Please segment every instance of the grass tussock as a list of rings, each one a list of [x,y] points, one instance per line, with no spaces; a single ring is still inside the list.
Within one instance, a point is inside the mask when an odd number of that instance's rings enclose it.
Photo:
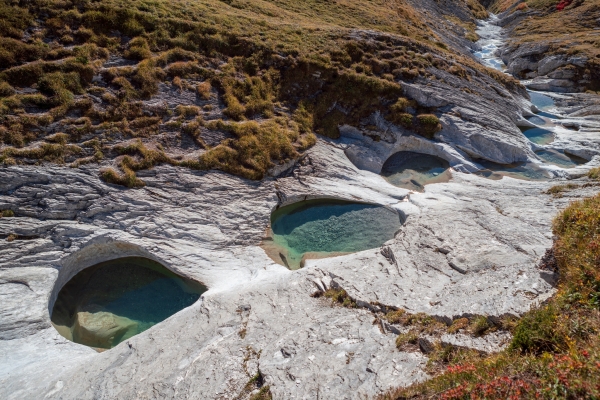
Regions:
[[[598,168],[594,168],[589,171],[587,176],[591,179],[598,180],[600,180],[600,167],[596,167]]]
[[[553,250],[557,262],[560,280],[557,295],[547,303],[531,310],[514,323],[512,342],[507,350],[491,355],[464,354],[445,363],[445,368],[432,379],[423,383],[391,391],[378,398],[383,399],[503,399],[507,398],[530,399],[582,398],[591,399],[600,397],[600,269],[600,195],[573,203],[557,216],[554,222],[554,232],[557,237]]]
[[[1,210],[0,213],[0,218],[5,217],[13,217],[15,216],[13,211],[11,210]]]
[[[272,395],[270,390],[270,386],[265,385],[264,378],[262,374],[259,370],[255,375],[251,377],[242,390],[234,399],[235,400],[249,399],[252,400],[272,400]]]
[[[279,162],[285,162],[297,157],[299,152],[314,144],[315,138],[313,133],[301,133],[298,125],[292,121],[282,118],[269,120],[261,123],[255,121],[237,122],[227,122],[220,120],[211,122],[206,125],[208,129],[224,131],[234,135],[236,139],[229,139],[217,146],[210,149],[200,157],[200,168],[205,169],[218,169],[251,179],[261,179],[267,174],[268,170]]]
[[[340,288],[338,289],[334,288],[330,288],[323,292],[319,292],[313,297],[324,297],[329,299],[335,304],[339,305],[343,307],[352,308],[357,308],[356,302],[349,296],[345,290]]]
[[[178,164],[160,149],[153,149],[146,147],[140,139],[125,146],[119,146],[114,149],[123,155],[118,164],[121,173],[113,168],[106,168],[101,171],[101,177],[105,182],[119,185],[131,188],[140,188],[145,186],[144,182],[136,176],[135,172],[141,170],[149,169],[160,164],[169,164],[174,165]]]
[[[82,153],[82,148],[76,145],[68,144],[64,143],[44,143],[39,146],[19,149],[9,147],[2,150],[2,158],[6,158],[14,160],[15,158],[19,159],[41,160],[60,164],[64,164],[67,157],[77,155]]]
[[[545,192],[546,194],[550,194],[554,197],[562,197],[563,193],[565,193],[575,189],[579,188],[580,186],[576,184],[569,183],[569,184],[560,185],[556,185],[552,187]]]
[[[270,400],[272,399],[272,395],[269,386],[262,386],[257,393],[253,394],[250,398],[250,400]]]

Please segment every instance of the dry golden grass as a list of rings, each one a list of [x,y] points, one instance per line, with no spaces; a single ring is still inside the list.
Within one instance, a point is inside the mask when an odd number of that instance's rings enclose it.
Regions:
[[[339,136],[338,126],[345,124],[357,125],[361,119],[376,111],[388,114],[389,107],[403,93],[397,81],[429,76],[428,68],[446,69],[467,80],[471,74],[488,73],[508,87],[516,84],[502,74],[495,74],[473,61],[450,50],[424,22],[424,15],[405,0],[338,0],[333,2],[280,0],[204,0],[190,3],[184,0],[146,2],[142,0],[106,0],[99,2],[40,0],[18,3],[12,0],[0,0],[0,66],[0,146],[20,148],[43,140],[51,123],[69,135],[70,144],[96,137],[107,149],[132,138],[144,138],[146,142],[168,145],[188,135],[207,154],[179,165],[195,168],[216,168],[248,178],[259,179],[265,176],[269,168],[295,158],[316,142],[313,131],[334,139]],[[224,104],[228,127],[235,137],[209,149],[202,139],[203,117],[217,105]],[[176,108],[156,105],[149,112],[143,102],[157,95],[162,84],[179,93],[193,92],[200,103]],[[399,119],[409,129],[431,136],[436,128],[423,117],[404,113]],[[73,166],[109,159],[115,154],[84,148],[78,162],[71,161]],[[485,10],[474,0],[456,3],[477,17],[484,17]],[[101,68],[110,57],[123,57],[138,64]],[[2,163],[30,162],[24,154],[11,149],[13,156],[3,155]],[[237,122],[245,126],[258,126],[251,135],[237,135]],[[117,171],[104,174],[109,180],[125,182]],[[33,94],[17,93],[15,87],[39,90]],[[24,41],[24,31],[31,27],[37,28]],[[94,75],[101,75],[105,83],[92,83]],[[115,31],[132,39],[127,42],[116,36]],[[123,174],[135,174],[136,167],[126,172],[121,164]],[[428,114],[436,110],[418,110],[417,114]],[[128,178],[129,186],[139,184]],[[473,23],[463,22],[470,30]]]

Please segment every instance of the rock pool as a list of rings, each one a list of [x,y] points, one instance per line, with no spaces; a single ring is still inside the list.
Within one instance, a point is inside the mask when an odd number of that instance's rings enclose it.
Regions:
[[[447,182],[452,178],[449,168],[449,163],[443,159],[430,155],[406,151],[402,151],[394,154],[383,165],[381,174],[387,181],[396,186],[411,190],[419,191],[423,191],[426,184]]]
[[[62,336],[77,343],[97,348],[109,349],[129,338],[142,332],[172,315],[196,302],[202,293],[207,290],[203,285],[177,275],[155,261],[138,257],[127,257],[101,263],[83,270],[74,276],[60,291],[52,310],[51,320],[54,326]]]
[[[532,142],[541,145],[546,145],[551,143],[554,141],[555,137],[554,133],[550,130],[542,128],[530,128],[526,129],[522,129],[523,134]]]
[[[536,152],[539,157],[546,162],[550,163],[563,168],[572,168],[577,166],[582,165],[588,162],[587,160],[576,156],[567,154],[553,149],[547,149]]]
[[[276,210],[272,215],[269,237],[263,241],[263,247],[273,260],[292,269],[300,269],[305,259],[326,257],[356,252],[378,247],[394,237],[401,226],[399,214],[390,208],[376,205],[328,200],[310,200],[289,205]]]
[[[482,165],[485,169],[478,171],[477,174],[493,180],[498,180],[505,176],[523,180],[548,180],[553,177],[550,173],[534,163],[519,163],[504,165],[482,160],[477,160],[478,163]]]
[[[551,109],[555,106],[555,102],[551,97],[541,93],[534,91],[528,90],[532,104],[533,104],[541,111],[547,111]]]

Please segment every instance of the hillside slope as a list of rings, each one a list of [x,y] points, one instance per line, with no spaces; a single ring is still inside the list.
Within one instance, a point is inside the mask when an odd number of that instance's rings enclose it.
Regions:
[[[162,2],[118,1],[11,2],[4,0],[0,4],[0,66],[1,162],[7,165],[47,162],[65,163],[75,167],[90,163],[100,164],[103,180],[132,187],[144,185],[134,172],[164,163],[197,169],[219,169],[255,180],[264,177],[272,167],[293,160],[316,142],[313,132],[332,138],[339,137],[339,125],[359,126],[376,111],[414,133],[430,137],[442,128],[435,119],[417,118],[420,114],[442,116],[439,102],[420,99],[402,83],[440,86],[435,91],[456,92],[456,103],[498,103],[509,99],[508,110],[499,111],[495,121],[474,121],[518,137],[514,122],[520,113],[507,90],[519,90],[516,82],[473,61],[466,49],[476,38],[474,20],[488,15],[476,1],[414,2],[404,0],[363,2],[356,0],[321,2],[215,0]],[[461,146],[475,156],[489,158],[485,151],[469,144],[468,137]],[[527,158],[519,149],[506,159],[491,160],[510,162]],[[515,138],[502,141],[523,147]]]

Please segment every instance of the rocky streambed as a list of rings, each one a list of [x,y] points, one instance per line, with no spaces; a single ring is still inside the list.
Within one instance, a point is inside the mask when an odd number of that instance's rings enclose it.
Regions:
[[[559,198],[545,192],[564,178],[576,183],[599,161],[598,124],[593,117],[580,115],[585,97],[553,94],[554,107],[544,110],[553,116],[540,115],[532,103],[518,94],[504,93],[506,104],[489,113],[488,129],[481,120],[486,107],[431,86],[415,84],[404,89],[443,110],[442,130],[433,141],[408,133],[373,114],[368,130],[342,125],[340,140],[320,140],[299,162],[277,176],[256,183],[219,172],[196,172],[163,165],[142,173],[147,187],[133,191],[102,182],[93,164],[76,169],[59,166],[13,166],[0,168],[0,209],[18,209],[17,217],[0,218],[0,263],[0,392],[1,398],[206,398],[225,399],[249,397],[246,386],[258,372],[274,398],[364,398],[427,378],[427,355],[421,351],[398,351],[394,344],[403,327],[380,320],[380,312],[392,309],[426,313],[448,323],[457,318],[481,315],[492,319],[521,314],[554,294],[555,274],[538,266],[552,244],[551,219],[572,199],[596,193],[596,186],[583,185]],[[157,262],[179,276],[204,284],[207,289],[195,303],[102,353],[61,336],[51,323],[52,299],[77,271],[123,257],[140,257]],[[396,219],[388,230],[393,233],[364,248],[325,248],[336,257],[304,258],[303,268],[293,271],[271,258],[263,248],[273,212],[299,202],[324,199],[374,205]],[[381,174],[388,159],[400,151],[435,156],[449,178],[403,189]],[[503,332],[475,338],[460,332],[442,336],[443,342],[490,351],[502,348],[509,338]],[[516,179],[485,166],[486,162],[526,162],[543,171],[545,180]],[[530,141],[516,126],[537,128],[531,117],[551,121],[554,140],[547,145]],[[543,160],[542,151],[580,157],[586,162],[568,169]],[[357,308],[335,306],[326,298],[314,296],[331,288],[345,290]],[[499,180],[486,178],[486,170],[503,175]],[[366,223],[358,229],[374,230],[380,227]]]

